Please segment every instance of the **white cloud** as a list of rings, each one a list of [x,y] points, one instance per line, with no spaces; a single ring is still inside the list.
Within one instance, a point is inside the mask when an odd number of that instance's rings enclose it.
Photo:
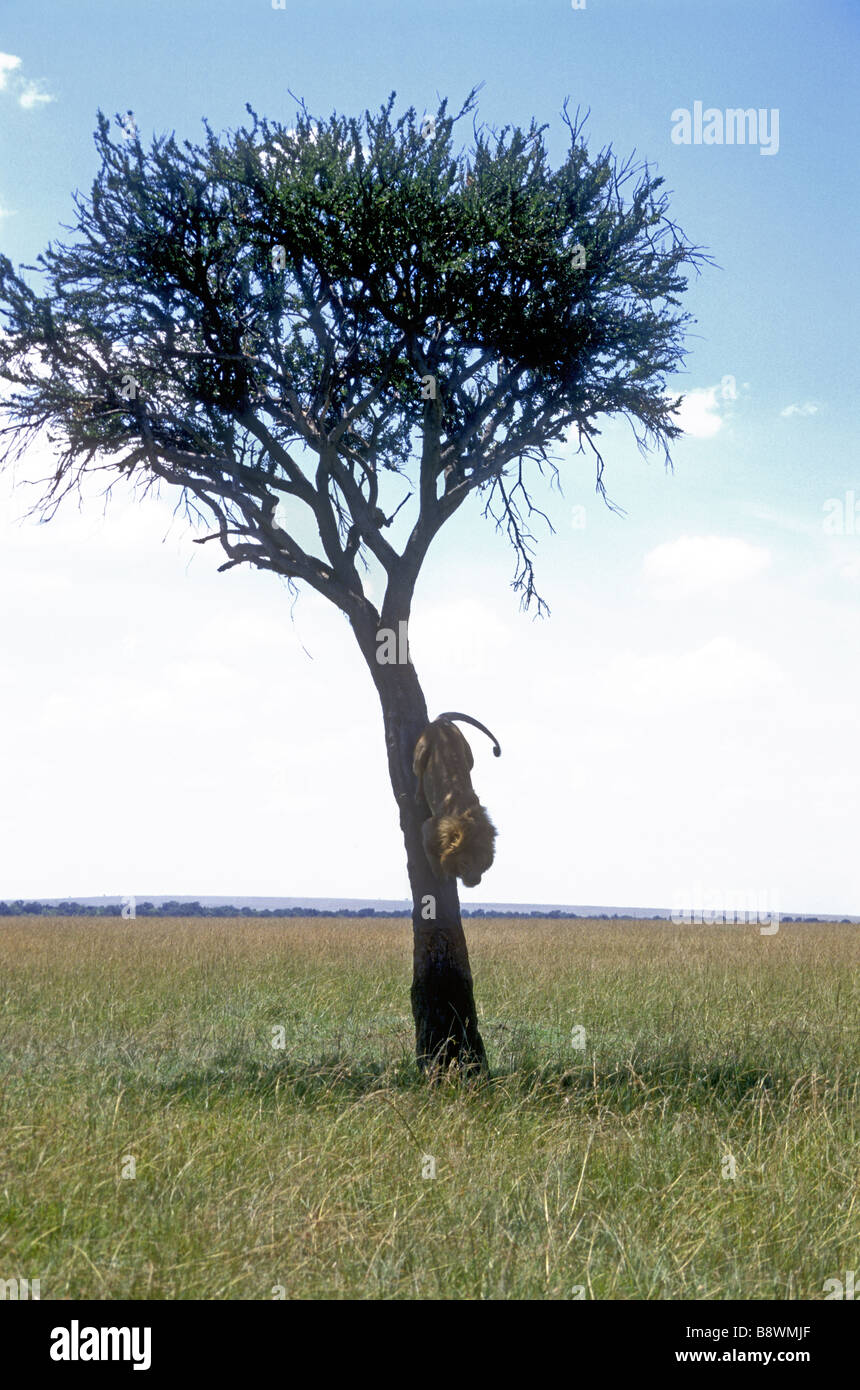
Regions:
[[[0,90],[6,89],[10,74],[20,67],[21,63],[20,57],[0,52]]]
[[[610,660],[606,668],[603,698],[612,704],[626,705],[634,701],[641,714],[647,710],[666,712],[688,707],[700,709],[704,701],[738,701],[748,704],[758,692],[781,686],[785,680],[781,667],[767,655],[729,636],[720,635],[687,650],[640,653],[623,652]]]
[[[717,396],[718,388],[714,386],[708,388],[696,389],[686,394],[679,409],[674,415],[674,420],[682,428],[685,433],[693,437],[705,439],[714,437],[723,427],[724,421],[720,413],[720,403]]]
[[[20,93],[18,99],[19,105],[26,110],[32,109],[37,105],[53,102],[56,98],[42,90],[36,82],[26,81]]]
[[[802,405],[796,404],[792,404],[783,409],[780,413],[781,417],[786,417],[801,416],[806,417],[814,415],[818,413],[819,407],[817,403],[811,402],[806,402]]]
[[[39,82],[29,79],[24,79],[20,72],[22,59],[15,55],[0,53],[0,91],[8,91],[16,96],[19,105],[22,109],[30,110],[39,105],[52,102],[56,99],[44,90]]]
[[[645,576],[654,585],[655,591],[661,597],[689,596],[694,593],[718,594],[756,578],[770,565],[771,551],[738,538],[682,536],[676,540],[661,544],[645,556],[643,566]]]

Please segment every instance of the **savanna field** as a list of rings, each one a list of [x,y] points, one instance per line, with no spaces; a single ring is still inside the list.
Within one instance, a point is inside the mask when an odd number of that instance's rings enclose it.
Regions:
[[[322,1299],[721,1299],[822,1298],[824,1282],[860,1265],[860,1202],[857,1198],[860,926],[782,923],[776,935],[761,936],[757,926],[678,926],[664,922],[475,921],[466,925],[491,1079],[428,1086],[415,1069],[409,999],[412,930],[406,920],[79,919],[5,918],[0,925],[0,1278],[41,1279],[41,1299]]]

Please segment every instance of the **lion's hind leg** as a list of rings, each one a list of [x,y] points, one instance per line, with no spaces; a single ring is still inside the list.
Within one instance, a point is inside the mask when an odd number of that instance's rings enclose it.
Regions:
[[[426,803],[423,784],[423,779],[431,749],[429,739],[425,730],[420,736],[416,744],[413,757],[413,772],[416,778],[416,787],[415,800],[417,804]]]

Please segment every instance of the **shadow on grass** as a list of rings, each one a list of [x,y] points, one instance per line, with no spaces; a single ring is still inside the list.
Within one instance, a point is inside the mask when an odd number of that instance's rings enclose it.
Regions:
[[[212,1095],[231,1096],[242,1095],[274,1102],[281,1096],[315,1099],[325,1096],[347,1098],[382,1090],[406,1090],[422,1082],[416,1063],[405,1059],[396,1063],[365,1061],[334,1055],[310,1062],[283,1056],[271,1062],[260,1062],[237,1049],[216,1056],[207,1065],[182,1072],[168,1081],[157,1083],[162,1095],[197,1102]]]
[[[530,1082],[532,1089],[550,1091],[587,1102],[590,1096],[600,1105],[628,1112],[656,1102],[668,1103],[668,1109],[693,1108],[717,1102],[734,1107],[755,1093],[787,1091],[794,1080],[780,1077],[773,1070],[740,1061],[691,1062],[685,1059],[647,1059],[633,1057],[621,1064],[610,1066],[544,1066],[531,1069]],[[521,1067],[508,1074],[523,1083],[530,1071]]]
[[[802,1073],[784,1073],[754,1065],[747,1060],[693,1061],[683,1055],[662,1060],[635,1056],[614,1065],[542,1063],[535,1057],[523,1056],[481,1078],[459,1081],[455,1072],[442,1079],[442,1088],[458,1093],[466,1089],[508,1104],[513,1097],[533,1103],[577,1100],[582,1109],[592,1104],[629,1112],[658,1102],[672,1109],[706,1106],[714,1101],[732,1106],[764,1091],[781,1098],[803,1079]],[[270,1062],[256,1060],[239,1047],[215,1056],[210,1062],[154,1083],[160,1095],[197,1104],[218,1097],[247,1097],[274,1103],[288,1097],[299,1100],[348,1099],[376,1092],[403,1092],[428,1087],[414,1060],[406,1058],[386,1063],[332,1055],[311,1061],[284,1056]]]

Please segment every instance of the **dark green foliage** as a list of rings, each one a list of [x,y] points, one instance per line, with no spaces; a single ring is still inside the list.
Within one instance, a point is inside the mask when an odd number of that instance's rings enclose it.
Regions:
[[[250,112],[250,125],[198,145],[160,136],[145,150],[137,133],[112,135],[103,114],[94,137],[101,163],[89,197],[76,195],[73,237],[38,257],[42,294],[0,257],[0,375],[13,383],[3,455],[14,456],[44,427],[57,440],[59,462],[40,503],[47,516],[84,470],[108,464],[111,478],[129,472],[146,485],[159,478],[178,486],[190,512],[213,518],[230,564],[254,563],[309,582],[354,616],[365,602],[354,561],[372,552],[390,574],[411,585],[433,535],[474,488],[483,490],[488,512],[506,528],[519,556],[516,584],[527,600],[534,594],[524,461],[547,462],[547,449],[573,427],[595,456],[600,490],[603,462],[594,442],[599,415],[623,413],[643,444],[668,445],[678,432],[666,378],[680,364],[686,315],[677,308],[688,268],[703,259],[669,221],[663,183],[644,167],[619,166],[609,149],[589,159],[580,124],[565,117],[570,137],[567,157],[553,170],[540,127],[476,130],[469,151],[455,149],[455,123],[474,109],[474,92],[455,118],[443,104],[424,133],[413,109],[395,120],[393,95],[376,114],[314,122],[302,106],[291,129]],[[420,505],[407,522],[400,554],[381,533],[415,491]],[[421,378],[435,377],[437,399],[422,397]],[[306,530],[321,539],[322,557],[307,550]]]

